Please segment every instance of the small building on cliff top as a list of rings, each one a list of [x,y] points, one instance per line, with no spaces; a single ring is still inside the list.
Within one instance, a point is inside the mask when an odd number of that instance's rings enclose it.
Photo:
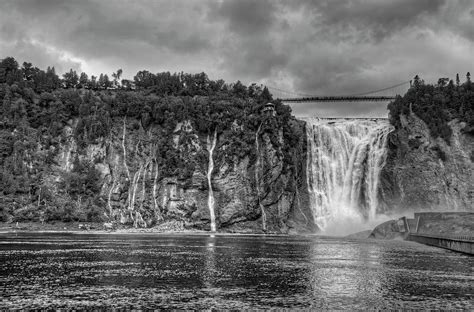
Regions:
[[[263,107],[262,113],[272,117],[276,116],[275,105],[273,103],[269,102],[270,103],[265,104],[264,109]]]

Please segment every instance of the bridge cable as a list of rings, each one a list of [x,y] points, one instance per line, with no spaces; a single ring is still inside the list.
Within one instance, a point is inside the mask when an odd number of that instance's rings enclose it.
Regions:
[[[366,92],[362,93],[351,94],[345,95],[339,95],[342,96],[348,97],[355,96],[362,96],[388,90],[404,85],[410,82],[411,81],[404,81],[404,82],[394,85],[380,89]],[[293,92],[285,90],[271,86],[267,86],[269,89],[281,92],[286,94],[295,96],[300,97],[317,97],[317,95],[312,94],[308,94]]]
[[[389,90],[406,84],[410,82],[411,81],[406,81],[392,86],[376,90],[362,93],[346,95],[347,96],[360,96],[367,95],[380,92],[383,91]]]
[[[299,97],[305,96],[308,97],[315,96],[313,95],[301,93],[298,93],[289,91],[274,87],[270,86],[267,86],[267,88],[273,90],[290,95],[296,96]]]

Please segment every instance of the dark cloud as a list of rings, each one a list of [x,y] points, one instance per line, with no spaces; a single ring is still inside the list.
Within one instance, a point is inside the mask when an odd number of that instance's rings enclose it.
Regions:
[[[335,40],[346,40],[353,39],[357,41],[368,40],[372,40],[379,41],[404,28],[412,26],[419,22],[421,17],[436,14],[445,2],[445,0],[394,0],[390,1],[370,0],[355,0],[351,1],[343,0],[326,0],[324,1],[309,1],[299,2],[307,9],[312,12],[314,26],[317,30],[317,33],[328,39]]]
[[[234,39],[229,39],[225,45],[225,48],[220,49],[223,60],[220,66],[223,70],[229,71],[237,77],[254,77],[258,80],[272,75],[276,70],[285,68],[288,62],[290,56],[282,53],[274,46],[270,40],[263,40],[257,37],[253,37],[238,40]]]
[[[311,103],[305,102],[307,103],[294,103],[290,104],[293,113],[297,116],[307,116],[311,117],[315,116],[320,117],[378,117],[387,115],[387,103],[381,102],[327,102]]]
[[[299,93],[328,95],[357,93],[381,88],[411,79],[415,74],[419,74],[428,81],[436,81],[438,77],[453,77],[458,71],[463,76],[466,71],[474,71],[472,56],[474,48],[474,2],[467,0],[450,1],[434,0],[328,0],[322,1],[300,0],[237,0],[214,1],[156,0],[127,1],[123,0],[85,0],[77,1],[55,0],[17,0],[13,1],[0,1],[0,49],[2,56],[11,55],[21,61],[30,61],[41,68],[53,64],[60,73],[71,68],[95,74],[102,72],[112,73],[118,68],[123,68],[125,76],[132,77],[138,70],[206,72],[214,79],[223,78],[229,81],[240,80],[247,84],[256,82]],[[317,106],[306,104],[293,107],[296,114],[361,115],[386,115],[385,103],[323,103]]]
[[[57,14],[60,11],[64,10],[70,12],[72,11],[75,5],[73,1],[53,0],[16,0],[6,4],[10,8],[16,9],[23,14],[28,15],[32,17],[36,17],[49,16],[53,12]],[[90,2],[87,0],[83,1],[86,2]]]
[[[308,54],[303,52],[299,57],[293,60],[292,66],[290,66],[292,74],[296,77],[295,81],[300,90],[304,90],[308,93],[315,94],[345,94],[354,93],[359,86],[349,89],[344,84],[345,77],[354,77],[361,73],[366,68],[369,66],[368,61],[364,60],[360,55],[354,54],[339,53],[335,51],[315,48],[315,50]],[[312,63],[310,60],[314,58],[321,60],[317,63]]]
[[[449,1],[447,2],[442,14],[440,14],[438,19],[430,21],[430,27],[439,31],[441,31],[444,29],[448,29],[453,32],[453,34],[462,36],[469,40],[474,42],[474,2],[470,0],[459,0],[457,1]]]
[[[200,33],[192,34],[184,34],[174,30],[170,31],[166,32],[157,31],[155,35],[157,40],[156,44],[167,48],[173,51],[185,54],[191,54],[211,47],[211,43],[208,38],[204,38]]]
[[[288,30],[290,26],[281,14],[285,12],[285,7],[275,1],[266,0],[258,1],[251,0],[235,1],[224,1],[218,4],[214,3],[210,4],[209,18],[216,18],[219,22],[224,23],[226,36],[221,39],[219,50],[222,56],[221,68],[227,68],[233,75],[243,77],[252,77],[256,80],[260,80],[272,75],[277,71],[283,69],[288,63],[290,55],[286,54],[280,43],[279,44],[281,31]]]
[[[274,24],[276,16],[275,15],[276,6],[274,1],[266,0],[261,0],[257,1],[253,0],[235,0],[231,1],[224,1],[217,5],[211,12],[210,18],[217,18],[222,20],[228,24],[229,30],[238,33],[245,35],[252,35],[256,33],[261,33],[268,30]]]

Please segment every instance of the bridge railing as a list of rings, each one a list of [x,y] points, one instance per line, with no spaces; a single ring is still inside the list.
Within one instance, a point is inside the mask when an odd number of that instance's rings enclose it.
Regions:
[[[437,235],[428,234],[418,233],[411,233],[408,235],[412,236],[423,237],[439,239],[451,240],[455,241],[459,241],[474,242],[474,237],[466,235],[447,235],[449,236]]]

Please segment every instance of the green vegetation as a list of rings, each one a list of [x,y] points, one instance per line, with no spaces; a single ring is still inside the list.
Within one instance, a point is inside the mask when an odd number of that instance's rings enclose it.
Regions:
[[[470,73],[467,73],[465,82],[461,84],[459,79],[459,75],[456,76],[456,83],[446,78],[440,78],[437,85],[425,84],[423,80],[416,76],[409,90],[403,97],[399,96],[387,106],[390,112],[390,121],[396,128],[400,128],[400,114],[409,114],[410,110],[424,121],[428,126],[433,137],[442,137],[449,145],[452,131],[447,122],[456,118],[461,121],[463,121],[467,124],[463,131],[474,134],[474,85],[471,81],[470,77]]]
[[[175,176],[184,179],[188,178],[197,166],[205,167],[207,162],[205,151],[201,152],[202,163],[186,162],[184,153],[173,145],[173,132],[178,122],[189,120],[202,141],[216,129],[219,136],[219,145],[226,145],[223,156],[230,164],[235,158],[250,157],[250,165],[254,163],[256,158],[254,147],[256,130],[262,123],[261,134],[267,134],[284,159],[284,171],[295,170],[295,154],[292,149],[304,138],[292,128],[291,108],[274,100],[277,117],[269,118],[261,113],[264,104],[273,99],[266,87],[253,84],[248,87],[239,82],[228,84],[221,80],[211,81],[205,73],[195,74],[178,73],[172,74],[168,72],[155,74],[145,71],[139,71],[132,81],[121,79],[122,70],[112,74],[112,79],[102,73],[99,78],[70,70],[61,78],[56,75],[54,67],[44,71],[26,62],[21,66],[10,56],[0,62],[0,159],[0,193],[3,203],[0,208],[0,221],[25,220],[100,221],[106,206],[105,199],[100,194],[100,176],[93,164],[82,161],[78,158],[73,161],[73,169],[68,172],[59,170],[55,158],[66,139],[64,131],[66,126],[75,124],[73,134],[80,150],[109,136],[113,127],[126,121],[130,128],[147,130],[152,127],[159,132],[155,138],[157,161],[160,167],[160,177]],[[282,129],[284,141],[280,143],[276,129]]]

